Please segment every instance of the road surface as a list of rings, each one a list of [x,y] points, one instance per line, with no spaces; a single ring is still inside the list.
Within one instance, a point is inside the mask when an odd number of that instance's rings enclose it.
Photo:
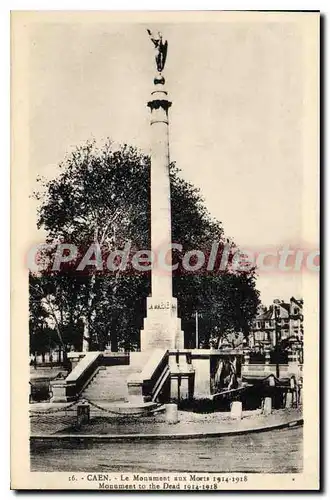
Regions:
[[[74,440],[67,442],[55,439],[45,442],[36,442],[31,444],[31,471],[114,472],[118,471],[153,472],[236,472],[291,473],[301,472],[303,457],[303,426],[298,427],[274,430],[265,432],[215,438],[176,440],[149,440],[117,442],[99,442],[87,440]]]

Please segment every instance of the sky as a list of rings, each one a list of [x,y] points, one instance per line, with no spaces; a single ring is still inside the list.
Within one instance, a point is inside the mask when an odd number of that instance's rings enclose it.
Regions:
[[[213,23],[127,24],[100,21],[96,23],[64,22],[35,23],[30,29],[29,44],[29,167],[31,192],[38,174],[50,178],[56,175],[58,163],[77,145],[93,138],[101,145],[108,137],[118,143],[126,142],[149,152],[150,136],[149,111],[146,105],[152,88],[155,71],[153,48],[145,28],[162,31],[169,44],[168,57],[164,73],[167,90],[173,103],[170,113],[170,157],[182,169],[182,176],[200,188],[209,212],[222,222],[226,236],[232,238],[239,247],[261,251],[266,248],[280,248],[286,245],[303,248],[306,243],[302,238],[303,138],[302,121],[304,97],[301,30],[296,23],[217,22]],[[275,298],[289,299],[292,295],[301,297],[301,273],[273,273],[262,272],[257,281],[263,303],[268,304]],[[31,201],[31,232],[37,242],[41,237],[35,227],[35,202]]]

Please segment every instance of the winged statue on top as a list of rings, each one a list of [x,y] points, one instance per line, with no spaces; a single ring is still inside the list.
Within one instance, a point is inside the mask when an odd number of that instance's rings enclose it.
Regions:
[[[150,38],[154,45],[155,49],[155,57],[157,70],[160,74],[163,70],[165,65],[167,54],[168,47],[168,43],[166,39],[164,42],[161,32],[158,32],[158,35],[154,35],[151,31],[152,30],[147,29]]]

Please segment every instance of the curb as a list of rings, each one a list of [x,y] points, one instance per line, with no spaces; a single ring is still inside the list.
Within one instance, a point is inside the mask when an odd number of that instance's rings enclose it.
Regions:
[[[48,440],[75,440],[73,439],[82,440],[112,441],[141,440],[175,440],[214,437],[218,437],[247,434],[248,433],[253,433],[262,432],[289,427],[296,427],[303,424],[303,419],[302,417],[283,423],[277,423],[270,425],[257,426],[245,429],[235,429],[222,431],[210,432],[180,433],[156,434],[139,433],[127,434],[60,434],[42,435],[35,434],[30,436],[30,441],[39,440],[45,441]]]

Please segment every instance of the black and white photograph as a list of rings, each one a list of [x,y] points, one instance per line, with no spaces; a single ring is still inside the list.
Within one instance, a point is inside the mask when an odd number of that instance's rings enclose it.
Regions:
[[[318,489],[319,370],[318,366],[319,212],[319,12],[136,12],[12,12],[12,202],[13,260],[18,263],[12,274],[12,362],[13,366],[12,441],[21,444],[12,451],[12,481],[15,489],[65,489],[182,491]]]

